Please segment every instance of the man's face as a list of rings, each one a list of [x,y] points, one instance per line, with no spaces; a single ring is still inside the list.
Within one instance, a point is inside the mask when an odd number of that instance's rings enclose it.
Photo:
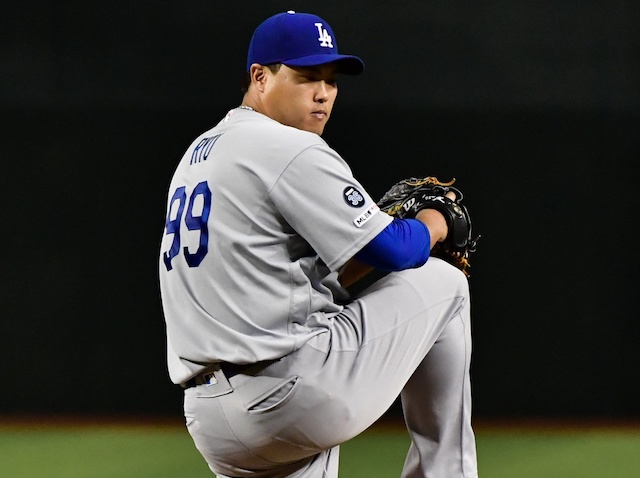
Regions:
[[[283,64],[275,74],[265,67],[267,78],[262,99],[263,113],[275,120],[283,124],[321,135],[330,116],[337,94],[337,68],[333,63],[310,67],[288,67]]]

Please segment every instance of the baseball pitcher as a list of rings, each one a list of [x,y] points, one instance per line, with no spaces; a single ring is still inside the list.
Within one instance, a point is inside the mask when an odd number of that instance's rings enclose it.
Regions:
[[[460,191],[433,178],[409,179],[396,184],[379,202],[374,201],[340,155],[321,138],[336,99],[338,75],[359,75],[365,66],[359,57],[339,53],[336,37],[326,21],[315,15],[290,11],[270,17],[256,28],[248,48],[246,89],[240,106],[231,109],[216,126],[196,137],[179,162],[170,184],[158,267],[166,326],[168,367],[171,380],[184,388],[185,423],[199,451],[218,478],[337,477],[339,445],[361,433],[383,415],[400,394],[411,443],[401,477],[477,477],[475,442],[471,421],[470,360],[471,356],[470,301],[466,269],[469,252],[475,248],[469,216]]]

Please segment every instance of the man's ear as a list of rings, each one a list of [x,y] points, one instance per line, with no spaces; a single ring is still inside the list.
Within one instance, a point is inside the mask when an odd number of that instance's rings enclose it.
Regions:
[[[251,82],[259,91],[264,92],[266,82],[267,74],[265,66],[255,63],[251,65],[249,72],[250,72],[250,75]]]

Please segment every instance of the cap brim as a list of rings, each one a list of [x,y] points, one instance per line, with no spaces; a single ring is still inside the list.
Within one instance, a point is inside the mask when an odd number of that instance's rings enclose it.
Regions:
[[[330,54],[321,54],[315,55],[307,56],[290,60],[285,60],[280,62],[288,66],[313,66],[322,65],[330,63],[336,63],[339,73],[350,75],[360,75],[364,70],[364,63],[359,57],[350,55]]]

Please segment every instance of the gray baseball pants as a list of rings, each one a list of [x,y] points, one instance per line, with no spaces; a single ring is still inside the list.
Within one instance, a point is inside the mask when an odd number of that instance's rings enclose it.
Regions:
[[[185,390],[184,407],[188,430],[212,471],[220,478],[337,478],[339,445],[363,432],[382,416],[400,395],[411,444],[402,472],[401,478],[477,478],[475,439],[471,424],[471,392],[469,372],[471,355],[470,300],[467,279],[460,271],[440,259],[431,258],[423,267],[390,274],[364,291],[336,317],[331,328],[317,335],[296,351],[255,374],[238,374],[227,380],[217,371],[218,383],[212,386],[202,385]]]

